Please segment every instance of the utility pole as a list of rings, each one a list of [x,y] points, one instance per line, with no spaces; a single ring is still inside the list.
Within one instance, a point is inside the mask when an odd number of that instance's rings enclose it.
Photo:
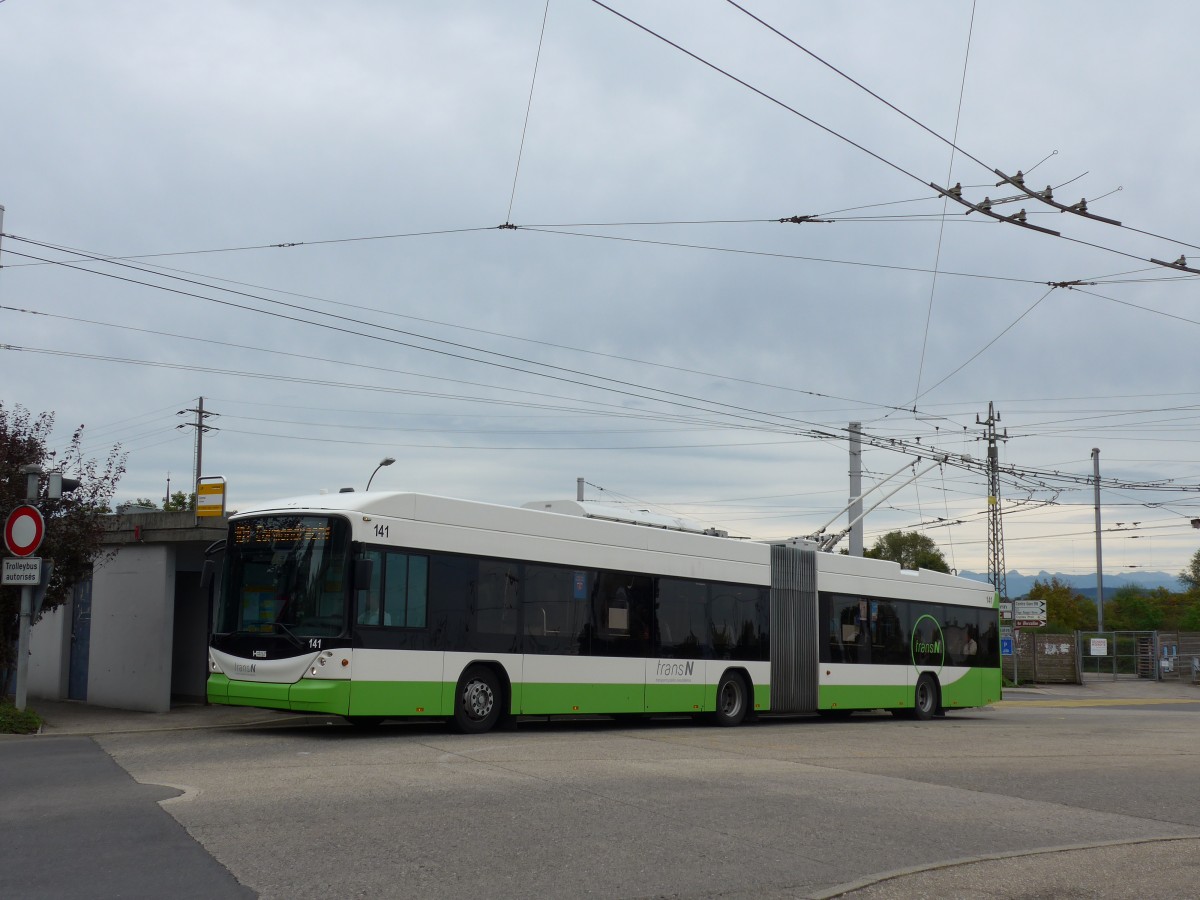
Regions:
[[[1007,595],[1000,494],[998,458],[998,440],[1007,440],[1006,428],[1002,434],[997,434],[996,423],[1000,421],[1000,415],[994,411],[994,404],[990,400],[987,418],[981,421],[977,414],[977,424],[985,425],[985,438],[988,443],[988,500],[989,508],[988,529],[989,573],[993,584],[1002,601],[1008,601]]]
[[[1008,603],[1000,492],[998,456],[998,440],[1007,440],[1007,431],[997,435],[996,423],[1000,421],[1000,415],[994,410],[994,402],[990,401],[986,420],[981,421],[977,413],[977,424],[985,425],[985,438],[988,443],[988,529],[989,575],[1001,602]],[[1018,646],[1019,632],[1013,627],[1013,683],[1018,684]]]
[[[851,503],[848,512],[849,521],[851,525],[848,551],[850,556],[860,557],[864,556],[864,535],[862,497],[862,475],[861,422],[849,422],[850,475],[849,490]]]
[[[195,449],[195,469],[193,483],[193,492],[197,492],[202,474],[202,440],[204,432],[219,430],[204,423],[206,418],[220,414],[209,412],[204,409],[204,398],[200,396],[196,408],[190,408],[178,411],[177,415],[195,414],[194,422],[186,422],[176,426],[179,429],[194,428],[196,432]]]
[[[1099,632],[1104,632],[1103,607],[1104,602],[1102,568],[1102,551],[1100,497],[1099,448],[1093,448],[1091,452],[1094,466],[1094,497],[1095,519],[1096,561],[1097,604],[1097,619]]]

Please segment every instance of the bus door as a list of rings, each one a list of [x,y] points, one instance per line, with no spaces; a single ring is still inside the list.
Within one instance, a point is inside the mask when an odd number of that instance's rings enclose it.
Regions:
[[[646,711],[646,662],[653,649],[652,638],[653,579],[647,576],[613,572],[598,572],[592,591],[595,628],[591,644],[592,663],[596,680],[590,691],[601,712],[616,713],[638,713]]]
[[[708,607],[708,586],[704,583],[681,579],[659,578],[654,608],[652,641],[655,653],[646,660],[645,674],[646,690],[645,712],[694,712],[703,709],[706,685],[706,657],[711,655],[710,625]]]

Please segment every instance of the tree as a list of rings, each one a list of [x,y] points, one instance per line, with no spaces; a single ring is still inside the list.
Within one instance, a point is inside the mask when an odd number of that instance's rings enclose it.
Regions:
[[[1178,578],[1188,592],[1200,590],[1200,550],[1197,550],[1191,558],[1186,568],[1179,573]]]
[[[910,569],[922,568],[947,573],[951,570],[942,553],[933,540],[926,535],[913,531],[905,532],[893,531],[876,540],[875,544],[863,554],[868,558],[892,560],[899,563],[903,568]]]
[[[1144,589],[1135,585],[1125,585],[1115,590],[1111,600],[1105,601],[1105,624],[1110,630],[1125,631],[1143,631],[1158,630],[1162,625],[1165,617],[1159,598],[1150,594]]]
[[[72,585],[91,576],[93,563],[101,553],[104,516],[108,511],[118,481],[124,472],[126,458],[119,445],[114,446],[103,463],[84,458],[82,451],[83,425],[76,428],[62,452],[47,448],[55,420],[52,411],[33,415],[23,407],[0,404],[0,511],[4,514],[26,501],[26,478],[20,467],[36,463],[46,470],[59,470],[80,481],[80,486],[60,499],[46,498],[46,478],[42,477],[37,503],[45,522],[45,537],[36,555],[55,564],[47,589],[42,611],[58,607],[69,597]],[[19,625],[20,587],[0,587],[0,672],[14,668],[14,655]]]
[[[1095,605],[1064,582],[1060,581],[1057,577],[1052,577],[1049,582],[1035,581],[1028,594],[1028,600],[1045,600],[1047,612],[1047,630],[1072,632],[1078,630],[1092,630],[1096,628],[1097,620]]]
[[[196,492],[186,494],[182,491],[177,491],[163,499],[162,511],[172,512],[177,511],[193,511],[196,507]],[[159,510],[158,503],[152,499],[139,497],[131,504],[136,510]]]
[[[196,493],[185,494],[183,491],[176,491],[170,495],[170,497],[165,499],[163,506],[163,511],[193,511],[196,507]]]

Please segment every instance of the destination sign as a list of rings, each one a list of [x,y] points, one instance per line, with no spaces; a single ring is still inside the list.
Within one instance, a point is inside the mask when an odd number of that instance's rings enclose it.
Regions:
[[[326,523],[321,524],[294,521],[274,523],[257,522],[237,523],[233,529],[233,541],[235,545],[260,545],[273,546],[293,544],[297,542],[322,542],[328,540],[331,534],[331,527]]]

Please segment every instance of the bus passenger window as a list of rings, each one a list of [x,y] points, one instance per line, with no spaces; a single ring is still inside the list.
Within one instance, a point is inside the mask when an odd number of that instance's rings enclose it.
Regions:
[[[513,562],[484,560],[479,563],[479,577],[476,588],[475,601],[475,618],[477,631],[484,634],[507,635],[517,635],[520,580],[517,563]]]
[[[596,655],[613,656],[645,656],[650,650],[651,609],[653,601],[653,581],[649,577],[625,573],[598,573],[593,590],[598,629],[591,643],[591,652]]]
[[[525,564],[524,600],[525,646],[527,652],[573,655],[587,654],[589,650],[590,608],[587,601],[589,573],[560,567],[535,564]]]
[[[383,625],[423,628],[426,623],[428,568],[428,557],[396,552],[387,552],[387,559]]]
[[[656,623],[659,654],[669,658],[699,659],[712,657],[707,614],[708,587],[705,583],[660,577],[657,581]]]
[[[381,586],[383,578],[384,562],[384,553],[376,550],[367,550],[362,553],[363,558],[372,561],[370,586],[366,589],[357,590],[357,623],[361,625],[379,625],[382,608],[381,599]]]
[[[715,584],[711,586],[711,619],[713,651],[716,658],[739,659],[767,659],[769,655],[769,642],[765,620],[767,605],[766,593],[760,588],[750,586]]]
[[[424,628],[426,624],[428,569],[428,557],[391,551],[367,550],[362,555],[373,563],[370,588],[357,591],[357,623],[361,625]]]

